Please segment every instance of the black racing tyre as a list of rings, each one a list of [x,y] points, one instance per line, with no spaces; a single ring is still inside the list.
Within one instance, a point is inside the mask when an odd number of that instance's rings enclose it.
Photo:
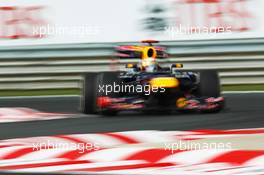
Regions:
[[[218,77],[218,72],[214,70],[202,70],[200,71],[199,72],[199,77],[198,92],[198,96],[203,97],[219,97],[221,93],[220,82],[219,75]]]
[[[114,92],[113,87],[114,89],[114,84],[116,85],[120,85],[120,83],[121,83],[119,78],[120,72],[103,72],[98,74],[98,87],[101,86],[101,87],[104,86],[104,91],[102,92],[103,91],[98,92],[98,96],[106,96],[114,98],[119,96],[119,94],[118,92]],[[113,116],[117,114],[118,112],[117,110],[103,109],[98,109],[100,114],[108,116]],[[106,92],[107,85],[109,87],[108,92]],[[113,89],[110,89],[111,88]]]
[[[81,112],[85,114],[96,114],[97,112],[97,106],[96,102],[97,98],[97,85],[98,85],[97,81],[98,73],[87,73],[83,76],[82,89],[81,94],[81,98],[80,105],[81,103],[80,109],[81,107]]]

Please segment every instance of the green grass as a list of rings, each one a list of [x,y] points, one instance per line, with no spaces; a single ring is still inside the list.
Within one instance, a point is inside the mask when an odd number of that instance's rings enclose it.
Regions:
[[[0,90],[0,97],[7,96],[38,96],[57,95],[78,95],[80,94],[80,90],[78,89],[49,89],[45,90]],[[225,91],[264,91],[264,84],[253,84],[251,85],[226,85],[222,87],[222,90]]]
[[[251,85],[226,85],[222,87],[222,90],[225,91],[264,91],[264,84],[253,84]]]
[[[80,94],[80,90],[78,89],[49,89],[45,90],[0,90],[0,97],[3,96],[39,96],[56,95],[78,95]]]

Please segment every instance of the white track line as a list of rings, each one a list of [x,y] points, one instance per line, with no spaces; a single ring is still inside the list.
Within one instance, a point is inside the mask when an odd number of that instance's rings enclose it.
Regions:
[[[264,91],[224,91],[221,93],[226,94],[253,94],[260,93],[264,93]]]

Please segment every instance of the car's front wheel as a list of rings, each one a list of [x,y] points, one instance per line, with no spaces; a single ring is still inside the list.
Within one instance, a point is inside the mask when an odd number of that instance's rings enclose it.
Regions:
[[[200,71],[199,72],[199,77],[198,92],[198,96],[205,97],[219,97],[221,93],[220,82],[219,75],[218,77],[218,72],[215,70],[202,70]]]
[[[97,97],[97,82],[98,74],[96,73],[86,73],[83,77],[81,93],[81,99],[80,104],[81,104],[80,108],[82,113],[87,114],[96,114],[97,112],[97,105],[96,101]]]
[[[86,114],[93,114],[112,115],[116,115],[118,111],[113,109],[109,109],[109,108],[98,105],[98,99],[103,99],[99,97],[108,97],[113,98],[118,97],[119,93],[118,92],[114,92],[114,86],[119,84],[120,82],[119,77],[118,79],[119,73],[120,72],[103,72],[101,73],[88,73],[84,75],[83,82],[81,101],[81,111]]]

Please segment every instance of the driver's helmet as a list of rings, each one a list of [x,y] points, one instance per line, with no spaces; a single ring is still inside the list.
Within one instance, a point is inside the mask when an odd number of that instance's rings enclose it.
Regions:
[[[148,72],[154,72],[158,70],[158,64],[155,58],[144,58],[146,59],[142,59],[141,66],[143,71]]]

